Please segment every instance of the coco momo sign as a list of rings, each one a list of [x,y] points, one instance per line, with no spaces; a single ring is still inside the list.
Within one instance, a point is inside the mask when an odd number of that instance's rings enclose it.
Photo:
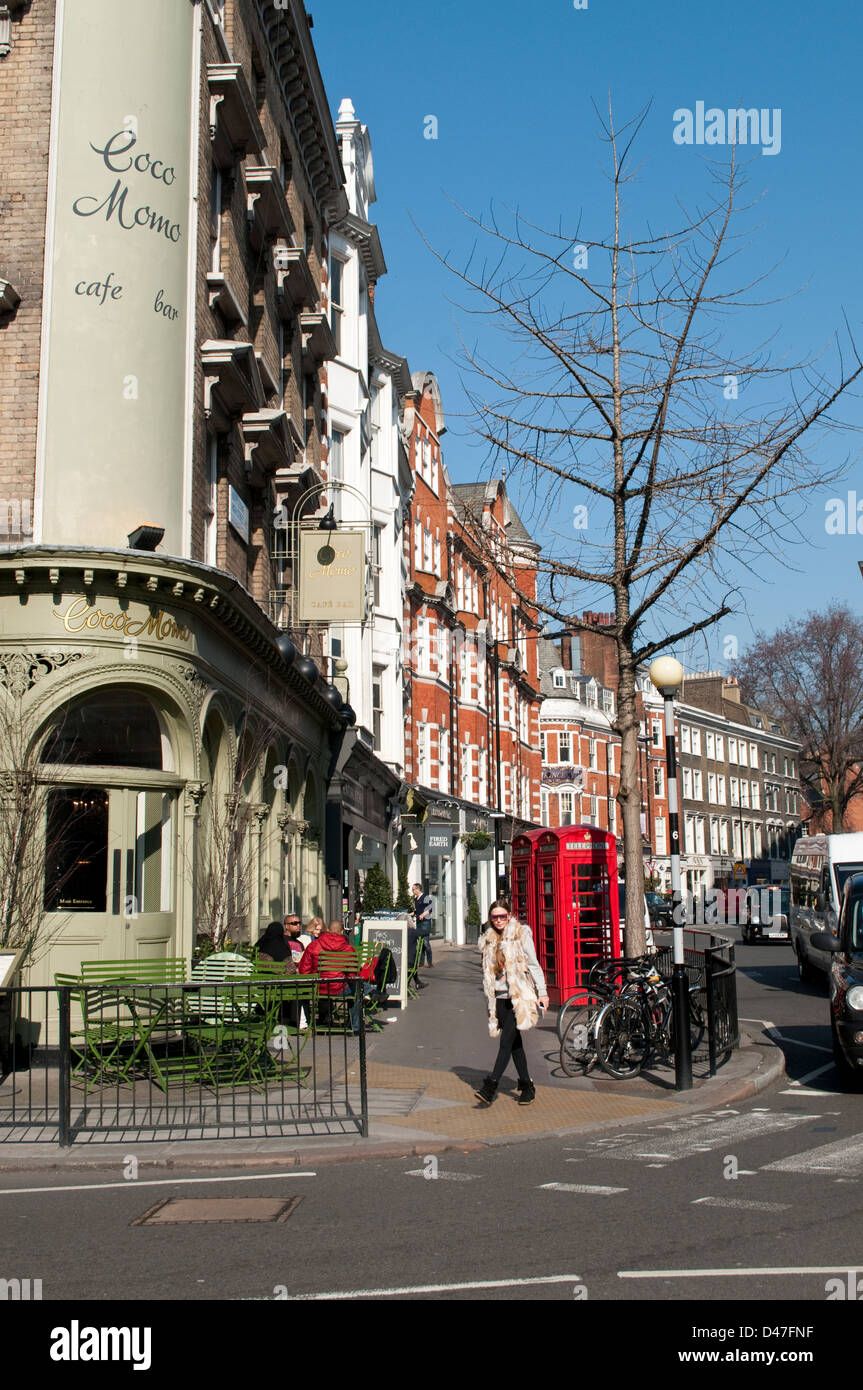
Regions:
[[[195,4],[178,0],[57,0],[56,33],[58,76],[49,171],[49,210],[46,245],[45,369],[42,374],[39,426],[38,538],[49,543],[80,545],[116,544],[145,521],[163,525],[167,553],[183,554],[183,491],[187,374],[189,263],[194,244],[190,197],[193,103]]]
[[[327,532],[316,529],[300,533],[299,621],[304,622],[334,621],[362,622],[366,614],[366,561],[364,532],[340,531]]]

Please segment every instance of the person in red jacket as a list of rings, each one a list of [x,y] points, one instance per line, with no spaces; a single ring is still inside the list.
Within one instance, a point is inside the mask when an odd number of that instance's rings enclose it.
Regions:
[[[299,974],[317,974],[321,976],[318,992],[322,1002],[319,1012],[320,1021],[327,1022],[332,1013],[332,999],[347,992],[354,994],[353,986],[346,983],[344,974],[357,974],[357,957],[355,951],[342,932],[325,931],[310,941],[299,962],[298,968]],[[322,973],[319,968],[319,958],[322,952],[345,954],[344,970],[336,973],[328,969]],[[354,1031],[358,1031],[358,1018],[355,1004],[351,1012]]]

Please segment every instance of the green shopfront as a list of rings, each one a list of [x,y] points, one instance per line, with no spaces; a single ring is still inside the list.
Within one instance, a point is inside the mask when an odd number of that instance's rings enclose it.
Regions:
[[[278,633],[244,589],[214,568],[142,552],[28,546],[0,549],[0,772],[6,796],[10,777],[30,766],[39,784],[40,853],[33,860],[40,874],[38,940],[29,983],[50,984],[56,972],[77,972],[80,960],[192,955],[198,935],[220,934],[221,941],[253,939],[266,922],[294,906],[305,916],[324,912],[326,900],[322,843],[330,746],[342,726],[319,681],[301,675],[284,661],[276,645]],[[229,845],[230,872],[222,874],[224,845]]]

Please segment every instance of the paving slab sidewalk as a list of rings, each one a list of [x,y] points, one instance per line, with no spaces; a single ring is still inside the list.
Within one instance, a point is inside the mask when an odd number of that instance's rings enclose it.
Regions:
[[[706,1064],[695,1063],[693,1090],[676,1093],[672,1069],[662,1068],[625,1083],[601,1074],[574,1080],[561,1073],[554,1016],[524,1037],[538,1099],[530,1106],[518,1106],[514,1074],[505,1076],[493,1106],[481,1107],[473,1090],[492,1065],[497,1043],[489,1037],[477,948],[434,944],[435,968],[423,972],[424,989],[405,1011],[391,1010],[381,1033],[369,1035],[367,1047],[370,1129],[368,1140],[353,1132],[306,1138],[146,1141],[130,1134],[123,1144],[81,1135],[66,1152],[51,1144],[0,1144],[0,1171],[90,1167],[121,1171],[126,1155],[133,1151],[140,1168],[219,1170],[267,1165],[275,1170],[350,1159],[423,1156],[451,1149],[465,1151],[589,1130],[605,1129],[718,1107],[745,1099],[773,1084],[785,1074],[782,1050],[763,1032],[741,1030],[741,1046],[709,1079]],[[359,1069],[355,1062],[348,1071],[348,1082],[359,1109]]]

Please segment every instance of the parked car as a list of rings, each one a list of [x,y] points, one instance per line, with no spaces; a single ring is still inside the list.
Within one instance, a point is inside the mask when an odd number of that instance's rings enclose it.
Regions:
[[[791,907],[791,940],[797,958],[799,979],[812,983],[822,983],[831,969],[831,954],[816,945],[814,937],[829,933],[835,936],[844,886],[849,878],[863,872],[863,833],[819,836],[802,837],[795,843],[790,870]]]
[[[786,885],[760,885],[749,893],[747,920],[742,926],[741,933],[742,940],[750,944],[756,944],[765,940],[790,940],[790,887]],[[765,905],[765,894],[769,896],[769,910],[765,913],[763,909]]]
[[[672,928],[674,924],[673,918],[674,906],[671,898],[654,892],[647,892],[645,896],[648,911],[651,924],[657,928]]]
[[[842,1083],[850,1089],[863,1089],[863,872],[845,879],[837,935],[824,931],[813,935],[812,946],[829,958],[830,1016],[834,1061]]]

